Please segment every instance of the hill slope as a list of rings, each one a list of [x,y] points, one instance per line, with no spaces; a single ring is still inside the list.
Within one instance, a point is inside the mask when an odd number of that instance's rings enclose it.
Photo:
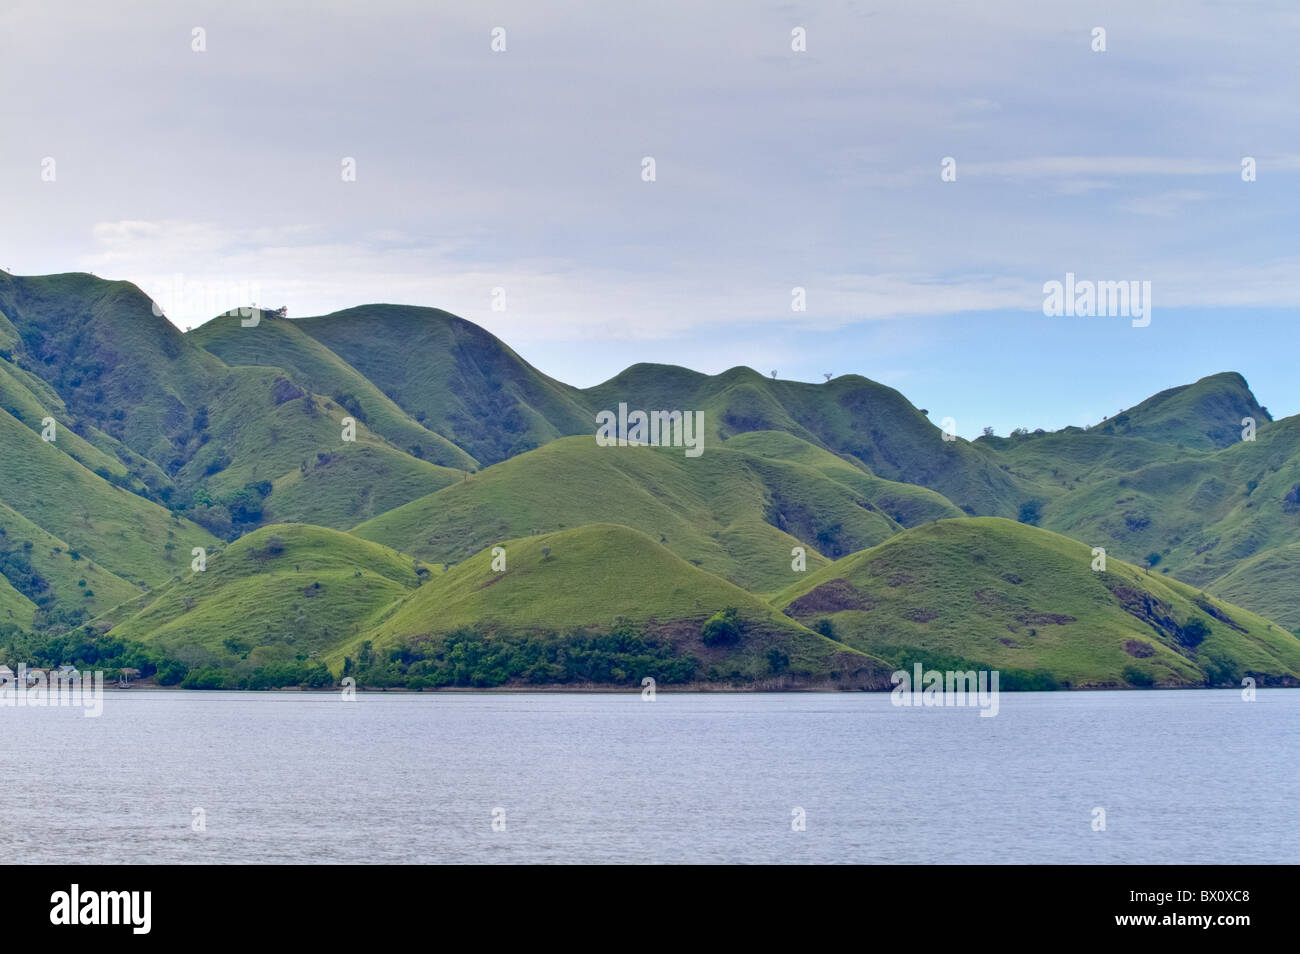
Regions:
[[[350,414],[399,449],[434,464],[462,469],[477,469],[477,461],[443,437],[424,428],[388,398],[373,383],[290,320],[265,315],[256,327],[243,327],[238,316],[221,316],[200,326],[186,336],[230,366],[266,366],[278,368],[300,388],[330,397]]]
[[[888,684],[884,665],[805,629],[745,591],[688,564],[644,534],[618,525],[597,524],[503,543],[505,570],[493,570],[494,553],[486,550],[424,585],[375,628],[372,638],[378,647],[432,642],[435,648],[446,644],[440,638],[461,629],[475,629],[491,638],[531,635],[564,645],[566,640],[635,628],[628,640],[661,639],[670,644],[674,660],[689,655],[701,661],[697,676],[729,677],[749,681],[791,674],[815,681],[837,679],[848,685],[882,688]],[[741,631],[735,641],[706,646],[701,628],[716,612],[736,608]],[[658,673],[628,673],[630,678]]]
[[[1228,446],[1240,439],[1243,418],[1250,417],[1259,425],[1271,420],[1269,414],[1257,401],[1243,376],[1235,372],[1226,372],[1203,378],[1191,384],[1165,390],[1099,424],[1095,429],[1102,433],[1147,438],[1151,440],[1195,448],[1216,449]]]
[[[967,513],[1014,516],[1026,494],[1001,470],[989,451],[960,439],[945,442],[939,428],[897,391],[857,375],[844,375],[822,384],[768,379],[749,368],[738,367],[712,377],[658,365],[640,364],[583,393],[593,408],[614,410],[623,402],[631,408],[702,410],[714,447],[731,436],[752,431],[783,431],[860,463],[870,473],[888,480],[918,485],[938,492]]]
[[[295,324],[360,372],[420,423],[451,440],[481,462],[490,464],[538,446],[556,437],[594,431],[591,413],[577,390],[543,375],[484,329],[439,309],[392,305],[368,305],[318,317],[300,319]]]
[[[117,637],[152,644],[194,667],[216,665],[245,669],[299,658],[324,658],[368,629],[379,613],[419,586],[417,566],[403,555],[337,531],[304,525],[273,525],[251,533],[211,556],[205,572],[186,571],[165,587],[116,607],[95,622],[95,627]]]
[[[1300,640],[1253,613],[1202,595],[1188,586],[1110,559],[1105,572],[1093,571],[1090,547],[1064,537],[996,518],[944,520],[906,531],[881,545],[837,562],[784,591],[774,603],[807,626],[829,620],[835,639],[901,665],[919,659],[940,667],[998,668],[1020,683],[1050,682],[1076,687],[1235,685],[1247,674],[1269,684],[1300,685]]]
[[[805,546],[809,567],[882,541],[901,527],[856,491],[808,465],[764,458],[723,447],[688,459],[679,448],[600,447],[591,436],[561,439],[491,467],[465,480],[357,526],[352,532],[432,562],[456,562],[500,540],[593,523],[615,522],[647,532],[682,558],[751,590],[777,590],[790,580],[793,547]]]

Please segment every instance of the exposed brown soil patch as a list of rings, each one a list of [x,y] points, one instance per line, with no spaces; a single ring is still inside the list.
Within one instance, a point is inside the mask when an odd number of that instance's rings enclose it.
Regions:
[[[785,614],[794,618],[802,618],[823,613],[833,613],[845,610],[870,610],[874,604],[870,597],[861,593],[845,579],[838,578],[822,584],[795,600],[785,608]]]

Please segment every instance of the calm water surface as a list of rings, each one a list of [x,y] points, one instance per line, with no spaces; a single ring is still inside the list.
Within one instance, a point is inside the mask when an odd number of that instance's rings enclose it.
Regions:
[[[998,717],[980,718],[977,709],[895,709],[886,694],[659,695],[653,704],[629,694],[363,694],[352,704],[334,695],[137,691],[110,694],[98,720],[73,709],[0,709],[0,823],[22,861],[75,863],[208,862],[1055,862],[1300,862],[1300,691],[1263,690],[1251,704],[1234,691],[1047,693],[1002,694]],[[1095,806],[1106,811],[1106,831],[1090,828]],[[806,812],[806,831],[790,830],[795,807]],[[206,832],[191,830],[194,808],[205,810]],[[495,808],[505,809],[506,831],[491,829]]]

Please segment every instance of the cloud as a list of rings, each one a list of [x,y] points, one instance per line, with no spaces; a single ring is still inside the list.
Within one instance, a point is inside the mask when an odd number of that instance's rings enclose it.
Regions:
[[[24,37],[0,59],[0,81],[24,93],[4,102],[2,260],[26,274],[80,267],[165,290],[196,284],[257,294],[301,317],[375,300],[430,305],[461,313],[507,339],[578,355],[593,342],[682,342],[710,366],[736,363],[718,330],[772,335],[751,345],[754,360],[779,366],[779,338],[885,324],[912,349],[889,363],[955,361],[954,375],[997,351],[998,332],[959,360],[898,329],[946,315],[999,314],[1002,328],[1041,307],[1041,283],[1063,275],[1152,280],[1157,307],[1269,308],[1300,305],[1295,261],[1278,251],[1296,247],[1300,134],[1291,120],[1299,93],[1288,7],[1190,1],[1178,9],[1100,7],[1111,49],[1091,53],[1089,21],[1041,3],[854,5],[655,4],[637,13],[586,3],[495,3],[490,11],[378,0],[361,12],[339,0],[313,5],[311,16],[270,20],[252,0],[234,0],[202,15],[148,0],[111,12],[17,0],[0,12],[4,35]],[[167,314],[183,327],[211,318],[208,299],[184,296]],[[59,157],[59,182],[39,182],[41,156]],[[189,48],[195,17],[208,30],[208,53]],[[489,29],[507,27],[508,53],[491,53]],[[791,26],[808,28],[808,53],[790,50]],[[1241,182],[1241,156],[1258,159],[1258,181]],[[790,311],[790,288],[807,288],[808,311]],[[829,343],[808,361],[846,366]],[[940,180],[942,157],[957,158],[958,181]],[[341,181],[342,157],[357,158],[358,180]],[[658,180],[641,181],[644,155],[657,158]],[[496,287],[506,289],[507,311],[490,309]]]

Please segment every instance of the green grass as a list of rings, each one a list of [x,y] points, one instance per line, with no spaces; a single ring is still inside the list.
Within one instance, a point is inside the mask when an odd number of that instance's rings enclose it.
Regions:
[[[1106,572],[1093,572],[1090,547],[1065,537],[998,518],[945,520],[906,531],[881,545],[837,562],[788,588],[773,602],[809,626],[828,619],[837,640],[893,661],[916,657],[957,658],[1001,670],[1050,673],[1057,682],[1074,687],[1114,687],[1141,683],[1147,676],[1157,686],[1228,685],[1249,674],[1277,683],[1300,682],[1300,641],[1264,618],[1213,598],[1201,599],[1196,589],[1109,558]],[[1206,625],[1211,633],[1196,645],[1195,626]],[[1166,621],[1164,633],[1143,617]]]
[[[170,541],[187,553],[192,546],[211,546],[216,540],[205,530],[130,492],[114,486],[84,468],[54,444],[47,442],[8,413],[0,410],[0,443],[7,449],[0,457],[0,501],[79,553],[87,560],[107,568],[114,574],[136,584],[155,584],[171,576],[172,553],[164,548]]]
[[[13,587],[6,578],[0,576],[0,623],[10,624],[25,630],[33,628],[37,607],[25,596]]]
[[[33,624],[32,613],[36,603],[65,619],[80,611],[87,617],[92,617],[140,593],[141,588],[120,578],[61,539],[50,534],[8,506],[0,503],[0,562],[5,572],[33,605],[26,611],[24,626]],[[188,558],[189,548],[182,552],[176,545],[169,551],[164,544],[161,562],[164,569],[178,568]],[[19,619],[0,612],[0,617],[18,624]]]
[[[899,526],[849,487],[804,464],[764,458],[723,447],[687,459],[679,448],[599,447],[592,436],[565,438],[488,468],[463,481],[359,525],[353,532],[432,562],[457,562],[501,539],[601,522],[615,522],[642,530],[682,558],[755,592],[777,590],[790,580],[793,547],[804,546],[810,567],[881,541],[899,530]]]
[[[368,305],[324,316],[298,320],[294,324],[346,361],[422,424],[443,435],[484,464],[496,462],[566,434],[594,431],[593,419],[577,390],[552,379],[530,366],[501,341],[476,325],[437,309],[392,305]]]
[[[1161,568],[1195,585],[1206,585],[1232,571],[1242,560],[1300,539],[1300,506],[1294,502],[1300,479],[1300,416],[1261,425],[1255,442],[1238,442],[1218,451],[1162,460],[1115,475],[1100,475],[1096,482],[1054,499],[1044,508],[1041,526],[1096,544],[1135,562],[1154,552],[1161,555]]]
[[[566,634],[574,631],[607,632],[623,620],[652,635],[669,639],[678,653],[691,653],[701,660],[704,670],[715,669],[725,677],[734,672],[749,680],[770,677],[768,651],[775,648],[789,656],[791,670],[826,679],[832,671],[868,677],[877,685],[887,685],[882,665],[805,629],[748,592],[688,564],[643,533],[613,524],[594,525],[499,543],[505,549],[506,571],[492,569],[493,553],[488,549],[425,584],[382,621],[370,636],[377,647],[444,635],[463,628],[479,628],[490,634]],[[738,644],[709,647],[700,640],[703,624],[716,613],[732,606],[738,610],[744,631]]]
[[[1300,582],[1300,542],[1265,551],[1236,565],[1234,569],[1207,586],[1208,590],[1221,598],[1243,606],[1249,606],[1293,632],[1300,631]]]
[[[1107,434],[1148,437],[1152,440],[1192,448],[1216,449],[1226,447],[1239,440],[1244,416],[1254,418],[1259,425],[1271,419],[1256,400],[1245,379],[1237,372],[1224,372],[1203,378],[1191,384],[1165,390],[1097,425],[1094,429]]]
[[[434,563],[461,564],[501,541],[607,523],[637,529],[695,569],[760,595],[783,591],[795,580],[791,549],[807,548],[807,577],[819,578],[885,546],[906,549],[933,533],[943,572],[929,583],[941,595],[946,580],[1033,615],[1027,605],[1099,597],[1096,578],[1063,574],[1051,533],[1012,537],[1001,523],[973,524],[991,552],[1038,553],[1047,569],[1010,589],[963,566],[959,555],[982,546],[957,539],[961,513],[1022,519],[1128,562],[1157,561],[1140,588],[1176,616],[1197,612],[1174,579],[1222,595],[1293,628],[1300,624],[1300,588],[1294,585],[1300,542],[1300,416],[1273,422],[1240,375],[1229,371],[1162,392],[1089,429],[945,443],[935,423],[954,409],[919,410],[893,389],[851,374],[821,384],[774,379],[744,367],[709,376],[674,366],[637,364],[592,389],[575,389],[542,374],[485,330],[439,310],[380,304],[292,322],[265,316],[255,329],[223,317],[183,336],[131,284],[75,274],[23,278],[0,276],[0,528],[10,540],[0,617],[42,627],[154,596],[139,591],[185,574],[192,545],[213,548],[263,523],[305,523],[354,533]],[[936,626],[954,634],[969,620],[969,650],[1027,669],[1042,663],[1092,684],[1112,684],[1127,671],[1176,685],[1217,677],[1237,665],[1283,674],[1290,642],[1257,646],[1221,621],[1196,654],[1153,644],[1153,656],[1115,659],[1112,643],[1131,617],[1114,597],[1097,618],[1100,636],[1066,647],[1047,638],[1081,631],[1079,623],[1041,626],[1030,644],[988,605],[947,601],[927,624],[904,617],[878,632],[846,610],[860,644],[907,652],[922,638],[931,652],[959,652],[958,642],[933,641]],[[599,448],[593,440],[596,412],[619,406],[704,413],[704,456],[686,459],[679,449]],[[352,616],[326,600],[319,649],[336,654],[334,627]],[[378,582],[361,600],[361,618],[380,596],[399,598]],[[358,417],[356,443],[340,439],[344,416]],[[1257,419],[1257,440],[1240,441],[1242,417]],[[57,420],[57,441],[39,440],[46,416]],[[881,606],[910,592],[901,584],[880,597]],[[293,595],[267,589],[261,600]]]
[[[779,431],[753,431],[732,436],[726,443],[726,449],[807,465],[855,491],[903,527],[909,527],[932,520],[963,516],[962,511],[939,493],[920,486],[875,477],[860,466],[793,435]]]
[[[876,477],[918,485],[937,492],[966,512],[1014,516],[1025,496],[1016,482],[999,469],[990,451],[962,440],[944,441],[939,428],[895,390],[857,375],[844,375],[821,384],[770,379],[749,368],[738,367],[712,377],[658,365],[638,364],[583,394],[593,408],[614,410],[623,401],[631,408],[702,410],[712,444],[749,431],[783,431],[855,461]]]
[[[215,499],[230,495],[252,482],[271,481],[274,489],[265,502],[268,519],[275,522],[308,522],[341,529],[459,480],[463,472],[417,459],[398,450],[358,421],[354,441],[344,441],[342,422],[349,412],[328,398],[296,390],[276,369],[247,367],[214,397],[210,413],[210,427],[216,437],[203,446],[178,476],[183,482],[205,487]],[[224,468],[216,469],[222,461],[230,461]]]
[[[204,392],[225,374],[221,361],[196,346],[187,345],[181,332],[163,317],[154,315],[150,298],[129,282],[111,282],[80,273],[35,277],[15,277],[0,273],[0,308],[21,336],[24,364],[52,385],[67,404],[68,410],[160,465],[176,454],[174,439],[183,432],[188,421],[186,410],[202,404]]]
[[[442,466],[472,470],[477,468],[477,461],[445,438],[421,426],[363,375],[301,329],[295,321],[264,316],[256,327],[242,327],[238,316],[225,316],[209,321],[186,336],[231,366],[269,366],[279,368],[301,388],[329,397],[350,396],[356,400],[349,413],[359,412],[369,429],[384,438],[396,448],[409,453],[418,447],[420,458]]]
[[[114,636],[150,644],[193,666],[217,665],[250,668],[299,658],[328,660],[345,643],[368,630],[379,614],[418,586],[416,566],[409,557],[337,531],[305,525],[275,525],[259,529],[209,557],[205,572],[186,570],[167,586],[108,611],[96,624]]]

